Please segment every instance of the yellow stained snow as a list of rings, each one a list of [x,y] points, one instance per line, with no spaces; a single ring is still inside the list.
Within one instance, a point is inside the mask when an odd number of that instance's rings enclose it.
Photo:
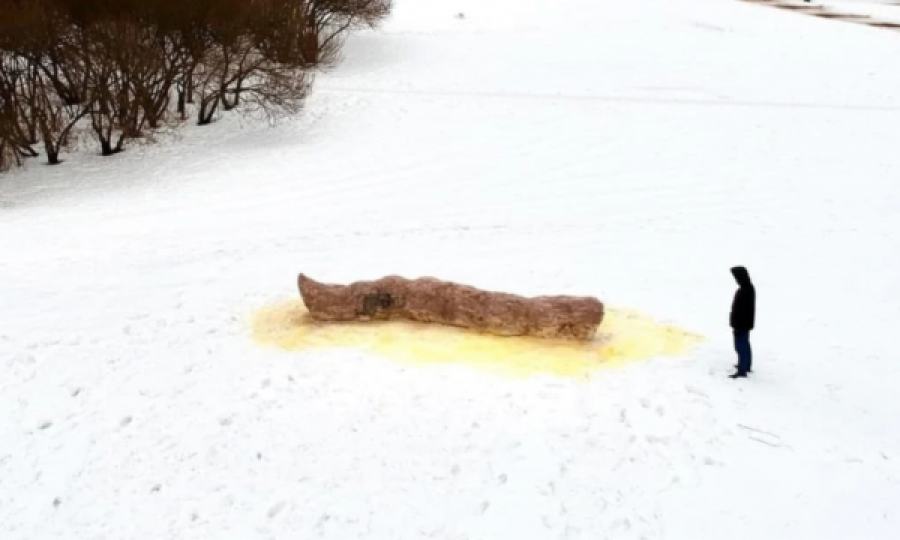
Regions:
[[[320,323],[311,320],[301,300],[295,299],[264,307],[254,314],[252,324],[253,337],[259,342],[290,351],[333,348],[356,348],[402,362],[416,364],[462,364],[509,376],[525,376],[541,374],[580,378],[601,367],[613,367],[658,356],[676,356],[685,353],[702,339],[699,335],[668,325],[663,325],[635,311],[609,308],[593,342],[577,343],[530,338],[493,336],[445,326],[402,322]]]

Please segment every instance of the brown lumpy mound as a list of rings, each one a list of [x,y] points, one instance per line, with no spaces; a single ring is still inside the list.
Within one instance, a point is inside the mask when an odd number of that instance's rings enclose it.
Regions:
[[[425,277],[410,279],[392,275],[373,281],[359,281],[346,285],[320,283],[301,273],[298,276],[298,287],[304,303],[313,319],[326,322],[351,322],[395,320],[399,319],[461,327],[502,336],[526,336],[555,339],[588,340],[593,338],[604,317],[604,305],[594,297],[560,295],[552,296],[525,297],[507,293],[481,290],[471,286]]]

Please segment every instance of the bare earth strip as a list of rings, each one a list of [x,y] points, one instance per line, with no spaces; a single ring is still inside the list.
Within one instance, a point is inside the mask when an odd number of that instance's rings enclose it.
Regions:
[[[782,2],[775,0],[739,0],[749,3],[765,5],[821,18],[832,19],[875,27],[900,32],[900,22],[890,21],[864,15],[842,12],[829,8],[821,6]]]

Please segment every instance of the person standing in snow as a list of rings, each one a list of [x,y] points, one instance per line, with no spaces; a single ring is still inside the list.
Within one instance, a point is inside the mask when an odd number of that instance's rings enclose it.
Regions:
[[[731,267],[731,272],[740,287],[735,293],[730,314],[730,325],[733,330],[735,350],[738,356],[737,370],[730,378],[746,377],[748,372],[752,371],[752,353],[749,338],[750,331],[754,329],[756,296],[755,288],[745,267],[741,266]]]

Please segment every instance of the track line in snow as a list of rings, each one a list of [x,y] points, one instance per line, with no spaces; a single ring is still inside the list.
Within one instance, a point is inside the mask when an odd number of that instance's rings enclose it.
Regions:
[[[348,87],[324,86],[318,91],[323,92],[398,95],[417,95],[435,97],[487,98],[504,99],[573,101],[593,101],[600,102],[646,104],[709,107],[764,108],[773,109],[819,109],[823,110],[900,113],[900,107],[892,105],[864,104],[850,104],[753,100],[721,100],[686,98],[663,98],[592,94],[504,92],[486,92],[438,90],[369,89],[360,87]]]

